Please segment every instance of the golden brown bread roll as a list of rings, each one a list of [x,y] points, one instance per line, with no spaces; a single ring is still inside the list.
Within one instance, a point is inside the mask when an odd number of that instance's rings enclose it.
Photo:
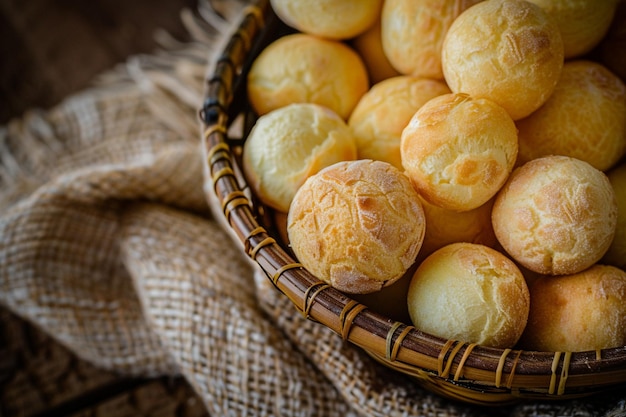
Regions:
[[[271,0],[271,6],[279,18],[288,25],[302,32],[321,37],[338,40],[352,38],[362,33],[373,25],[380,15],[382,0],[319,0],[313,1],[291,0]]]
[[[425,233],[424,241],[418,259],[423,259],[438,249],[452,243],[464,242],[481,244],[490,247],[495,247],[497,242],[491,220],[491,211],[494,199],[474,209],[460,212],[445,209],[432,204],[422,198],[422,205],[424,210],[427,227]]]
[[[512,348],[517,342],[526,326],[530,302],[528,289],[522,274],[513,261],[501,253],[484,245],[468,243],[454,243],[437,250],[421,263],[411,281],[408,294],[408,303],[410,316],[415,327],[428,333],[448,339],[500,348]]]
[[[471,210],[484,204],[491,199],[504,183],[514,166],[518,149],[518,141],[517,130],[513,121],[506,111],[491,100],[473,98],[464,94],[445,94],[430,100],[417,111],[403,132],[401,138],[401,152],[402,164],[411,180],[422,196],[430,203],[449,210],[462,211]]]
[[[388,78],[401,75],[390,63],[382,48],[381,29],[380,17],[373,26],[352,40],[352,44],[361,57],[368,71],[370,83],[375,84]]]
[[[303,266],[320,279],[340,290],[350,293],[368,293],[376,291],[397,281],[414,262],[423,240],[424,232],[424,213],[417,193],[402,172],[386,162],[367,160],[338,162],[322,170],[308,179],[296,193],[288,214],[288,237],[294,253]]]
[[[361,97],[370,87],[366,68],[360,56],[352,49],[342,42],[319,38],[308,34],[297,33],[282,37],[268,45],[253,62],[248,75],[248,96],[253,109],[260,115],[289,104],[306,102],[326,106],[346,120]]]
[[[402,170],[400,146],[402,132],[417,110],[432,98],[451,92],[444,82],[430,79],[410,76],[396,76],[385,80],[375,85],[360,98],[347,123],[353,132],[357,143],[357,151],[359,159],[373,159],[388,162]]]
[[[308,177],[323,168],[338,161],[356,159],[356,147],[354,138],[345,121],[326,107],[308,103],[296,103],[272,111],[259,118],[248,136],[243,149],[243,170],[248,183],[255,194],[263,203],[275,209],[286,213],[296,191]]]
[[[520,346],[527,350],[571,352],[610,348],[626,345],[626,272],[615,267],[597,264],[579,273],[564,276],[536,278],[529,286],[531,305],[527,327],[520,341]]]
[[[452,24],[444,40],[442,48],[442,67],[446,81],[453,92],[462,92],[477,97],[489,98],[505,108],[515,121],[529,115],[543,104],[551,94],[559,78],[563,63],[563,43],[558,27],[548,14],[538,6],[523,0],[485,0],[464,11]]]
[[[614,16],[619,0],[544,0],[528,0],[544,9],[556,22],[561,33],[564,45],[564,58],[569,59],[579,57],[591,51],[606,35]]]
[[[461,12],[481,0],[386,0],[383,5],[381,16],[381,37],[383,50],[392,66],[402,74],[438,79],[443,79],[443,74],[441,62],[441,52],[444,38],[450,26]]]
[[[626,152],[626,85],[615,75],[599,63],[586,60],[567,61],[563,67],[561,76],[552,95],[543,106],[524,119],[518,121],[519,137],[519,146],[518,165],[538,157],[549,155],[565,155],[586,161],[599,170],[606,171],[616,164]]]
[[[617,218],[617,206],[613,189],[605,174],[583,161],[564,156],[548,156],[533,160],[516,169],[496,197],[492,211],[492,220],[495,234],[499,242],[510,256],[525,267],[540,274],[553,275],[571,274],[582,271],[600,260],[607,250],[615,234]]]

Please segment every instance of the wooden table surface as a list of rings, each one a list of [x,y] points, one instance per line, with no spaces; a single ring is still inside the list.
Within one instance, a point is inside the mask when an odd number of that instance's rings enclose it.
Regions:
[[[156,47],[153,36],[156,28],[162,28],[183,41],[187,36],[178,15],[182,7],[194,7],[196,0],[0,0],[0,124],[4,124],[33,107],[49,108],[70,94],[88,86],[94,76],[122,61],[131,54],[148,53]],[[37,328],[0,306],[0,416],[159,416],[196,417],[208,415],[203,404],[186,381],[180,378],[129,379],[98,368],[81,360]]]

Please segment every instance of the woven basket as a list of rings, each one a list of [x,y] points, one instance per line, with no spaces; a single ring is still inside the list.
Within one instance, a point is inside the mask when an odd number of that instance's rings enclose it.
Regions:
[[[324,283],[302,267],[281,243],[267,210],[252,195],[241,172],[240,157],[245,138],[256,118],[246,98],[246,75],[250,65],[259,52],[272,41],[290,32],[274,14],[267,0],[261,0],[245,9],[240,26],[232,36],[216,63],[206,85],[206,100],[199,114],[204,124],[203,141],[206,191],[207,197],[221,206],[225,221],[240,240],[247,255],[258,264],[277,288],[292,301],[296,309],[305,316],[328,327],[388,367],[412,376],[427,389],[451,398],[471,403],[499,405],[526,399],[561,399],[582,397],[626,383],[626,346],[589,352],[538,352],[493,348],[435,337],[404,323],[385,317]],[[231,134],[235,120],[243,127],[237,137]]]

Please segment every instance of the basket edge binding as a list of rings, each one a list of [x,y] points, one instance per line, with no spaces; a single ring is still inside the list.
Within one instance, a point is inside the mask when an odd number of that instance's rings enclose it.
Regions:
[[[471,403],[500,405],[526,399],[559,399],[583,397],[626,382],[626,346],[589,352],[533,352],[510,349],[495,349],[453,340],[445,340],[422,332],[412,326],[384,317],[319,280],[294,259],[259,221],[264,211],[254,203],[237,162],[234,147],[238,145],[228,134],[230,124],[245,105],[245,74],[254,57],[273,39],[272,26],[280,23],[267,0],[258,0],[243,10],[240,24],[214,65],[206,82],[205,101],[199,115],[203,125],[202,146],[207,198],[218,201],[225,221],[240,242],[249,258],[261,268],[276,287],[291,300],[297,310],[307,318],[321,323],[362,349],[376,360],[395,370],[411,376],[427,388],[444,396]]]

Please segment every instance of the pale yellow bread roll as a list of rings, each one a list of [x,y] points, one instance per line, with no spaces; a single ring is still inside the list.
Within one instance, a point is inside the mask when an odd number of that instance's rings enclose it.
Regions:
[[[346,120],[361,97],[369,88],[367,69],[359,55],[352,49],[342,42],[324,39],[308,34],[297,33],[282,37],[268,45],[253,62],[248,75],[248,97],[253,108],[260,115],[289,104],[306,102],[326,106]]]
[[[388,162],[402,170],[400,146],[402,132],[415,113],[427,102],[437,96],[450,93],[449,89],[444,82],[425,78],[409,76],[396,76],[382,81],[372,86],[368,92],[363,95],[349,118],[348,123],[354,134],[357,142],[357,150],[359,159],[373,159]]]
[[[381,16],[381,36],[383,50],[392,66],[402,74],[418,76],[436,79],[443,79],[443,74],[441,62],[441,51],[444,38],[451,24],[461,12],[481,0],[386,0],[383,5]]]
[[[477,97],[489,98],[505,108],[514,120],[522,119],[540,107],[550,96],[559,78],[564,60],[563,43],[558,27],[551,17],[538,6],[523,0],[485,0],[464,11],[452,24],[444,40],[442,48],[442,67],[446,81],[453,92],[462,92]]]
[[[492,220],[495,234],[499,242],[509,255],[523,266],[539,274],[562,275],[577,273],[589,267],[601,259],[609,247],[615,233],[617,220],[617,205],[613,189],[606,175],[585,162],[567,156],[549,156],[533,160],[516,169],[496,197],[492,211]]]
[[[392,66],[384,52],[382,46],[380,17],[374,25],[364,32],[353,39],[352,44],[354,48],[360,55],[367,69],[369,77],[370,84],[375,84],[388,78],[400,75],[400,73]]]
[[[528,117],[517,122],[519,133],[519,152],[517,164],[521,164],[537,157],[549,155],[565,155],[586,161],[599,170],[606,171],[615,165],[626,153],[626,86],[620,79],[601,64],[584,59],[565,62],[560,79],[553,93],[544,105]]]
[[[468,243],[454,243],[436,251],[420,264],[411,281],[407,297],[409,312],[412,321],[416,328],[439,337],[498,348],[513,348],[523,332],[527,322],[530,300],[527,286],[522,274],[513,261],[501,253],[483,245]]]
[[[449,210],[462,211],[471,210],[484,204],[493,197],[504,183],[514,166],[518,149],[517,130],[513,121],[504,109],[489,99],[476,99],[464,94],[445,94],[430,100],[417,111],[403,132],[401,138],[401,152],[402,164],[408,176],[424,198],[432,204]]]
[[[423,210],[417,193],[403,173],[390,164],[380,161],[358,160],[337,163],[322,170],[308,179],[296,193],[288,214],[288,237],[294,253],[303,266],[320,279],[338,289],[350,293],[370,293],[392,284],[400,278],[414,262],[423,240],[425,224]]]
[[[520,347],[526,350],[569,352],[588,351],[617,347],[626,345],[626,272],[615,267],[597,264],[587,269],[571,275],[552,277],[542,277],[534,280],[529,285],[531,305],[527,327],[520,341]]]
[[[626,163],[622,163],[608,172],[607,176],[615,192],[618,210],[617,217],[617,223],[615,235],[611,244],[601,262],[618,267],[626,270]]]
[[[277,109],[260,117],[250,132],[243,149],[243,170],[248,184],[261,202],[279,211],[287,212],[295,193],[308,177],[325,167],[340,161],[356,159],[356,147],[354,138],[347,124],[336,114],[323,106],[307,103],[297,103]]]
[[[313,1],[291,0],[270,0],[271,6],[275,13],[285,24],[305,33],[330,39],[340,40],[352,38],[362,33],[373,25],[380,15],[382,0],[317,0]]]
[[[569,59],[579,57],[591,51],[606,35],[613,19],[619,0],[528,0],[544,9],[555,21],[560,29],[564,46],[564,58]]]
[[[474,209],[460,212],[445,209],[430,203],[422,198],[422,205],[424,210],[427,227],[418,259],[423,259],[435,251],[449,244],[463,242],[480,244],[491,247],[495,247],[497,242],[491,220],[491,212],[494,198]]]

